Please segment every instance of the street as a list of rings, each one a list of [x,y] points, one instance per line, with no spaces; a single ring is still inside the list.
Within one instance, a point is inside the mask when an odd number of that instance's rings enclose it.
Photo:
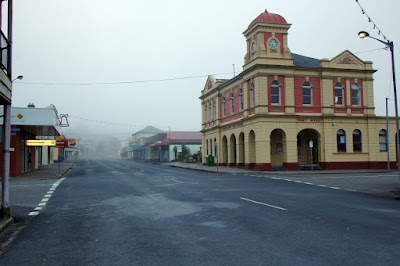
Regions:
[[[400,210],[399,201],[351,191],[342,190],[273,178],[273,175],[238,173],[214,173],[183,169],[134,161],[99,157],[81,159],[66,179],[59,183],[47,204],[19,235],[14,242],[0,257],[0,265],[250,265],[394,265],[398,265],[400,244]]]

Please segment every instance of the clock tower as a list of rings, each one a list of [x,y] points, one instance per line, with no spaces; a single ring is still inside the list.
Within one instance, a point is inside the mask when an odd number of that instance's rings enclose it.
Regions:
[[[289,66],[293,65],[293,62],[290,51],[287,44],[288,38],[287,40],[288,31],[291,25],[287,23],[283,17],[277,14],[270,13],[266,10],[252,21],[244,33],[247,43],[247,51],[245,58],[244,70],[245,70],[257,64],[278,65],[282,65]]]

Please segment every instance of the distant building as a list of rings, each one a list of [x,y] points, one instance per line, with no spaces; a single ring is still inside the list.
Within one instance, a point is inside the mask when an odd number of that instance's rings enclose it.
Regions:
[[[219,164],[266,171],[276,169],[297,170],[311,165],[325,169],[367,169],[386,168],[388,149],[392,151],[389,157],[393,168],[396,164],[395,140],[396,134],[393,117],[390,122],[389,142],[387,136],[385,118],[376,116],[374,110],[373,70],[371,61],[363,61],[347,50],[332,59],[316,59],[292,53],[288,46],[288,31],[290,26],[282,16],[265,11],[252,21],[243,33],[246,38],[245,62],[241,73],[230,80],[218,80],[210,75],[201,93],[203,158],[210,154],[217,155]],[[310,45],[316,44],[310,41]]]
[[[159,129],[152,126],[147,126],[147,127],[131,135],[133,137],[130,143],[136,145],[140,145],[144,144],[145,140],[150,137],[153,136],[158,133],[162,132],[163,131]]]
[[[201,132],[185,131],[172,131],[170,132],[160,132],[144,139],[144,143],[142,145],[138,145],[132,144],[128,149],[128,158],[136,160],[146,160],[165,161],[169,161],[176,160],[178,155],[183,152],[181,150],[183,145],[191,155],[201,150]]]

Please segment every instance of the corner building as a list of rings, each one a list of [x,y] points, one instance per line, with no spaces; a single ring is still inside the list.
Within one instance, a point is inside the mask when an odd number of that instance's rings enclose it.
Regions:
[[[375,71],[370,61],[363,61],[347,50],[332,59],[316,59],[292,53],[288,46],[288,31],[290,26],[282,16],[265,11],[252,21],[243,34],[246,38],[247,48],[243,72],[229,80],[219,80],[210,75],[201,93],[202,117],[202,143],[203,163],[208,155],[217,155],[219,165],[240,167],[262,171],[281,170],[296,170],[311,166],[326,169],[383,169],[387,167],[387,154],[390,147],[391,168],[396,167],[395,130],[394,118],[390,120],[389,140],[387,139],[386,118],[374,115],[373,75]]]

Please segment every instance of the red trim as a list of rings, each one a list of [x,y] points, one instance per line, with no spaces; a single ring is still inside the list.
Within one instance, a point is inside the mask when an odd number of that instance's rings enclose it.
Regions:
[[[374,161],[370,162],[366,161],[356,162],[352,161],[354,162],[322,162],[321,161],[320,166],[326,170],[348,170],[369,169],[386,169],[387,167],[387,163],[386,161],[380,162]],[[396,162],[391,162],[390,165],[391,168],[394,169],[396,168]]]
[[[286,169],[288,171],[297,171],[299,168],[299,164],[297,163],[283,163],[283,165]]]
[[[271,171],[272,169],[271,163],[256,163],[255,166],[255,170],[258,171]]]

